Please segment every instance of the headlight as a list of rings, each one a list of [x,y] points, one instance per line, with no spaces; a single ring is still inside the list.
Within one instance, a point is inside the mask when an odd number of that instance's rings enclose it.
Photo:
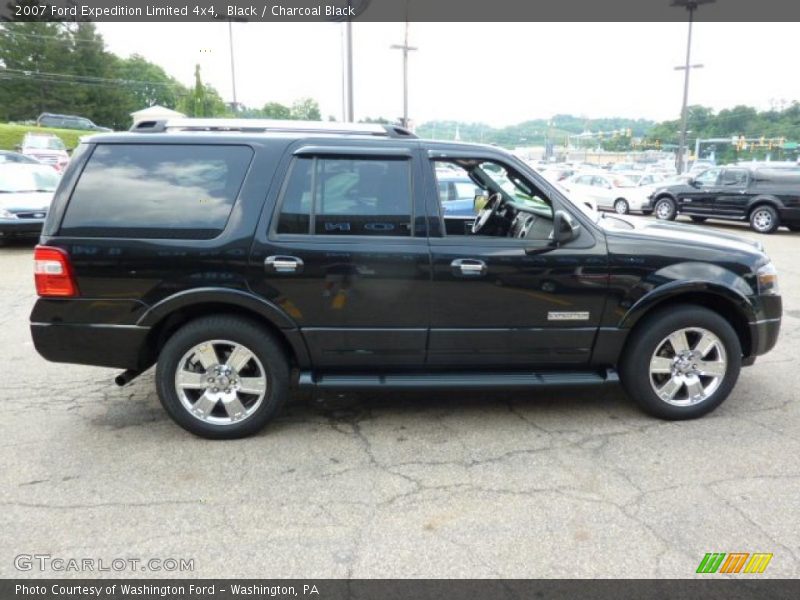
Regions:
[[[764,295],[775,295],[779,294],[778,277],[777,270],[771,262],[769,262],[757,270],[756,274],[758,285],[759,294]]]
[[[4,209],[0,209],[0,218],[7,219],[13,219],[17,217],[12,213]]]

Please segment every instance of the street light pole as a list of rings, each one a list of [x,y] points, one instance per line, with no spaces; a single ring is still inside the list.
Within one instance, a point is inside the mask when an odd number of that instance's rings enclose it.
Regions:
[[[409,128],[408,107],[408,55],[410,51],[417,51],[416,47],[409,46],[409,23],[406,17],[404,43],[401,45],[395,44],[389,48],[402,50],[403,56],[403,113],[401,125],[406,128]]]
[[[683,173],[684,160],[684,156],[686,149],[686,140],[688,116],[688,102],[689,80],[690,69],[703,67],[701,64],[691,65],[691,52],[692,32],[694,12],[700,4],[707,4],[715,2],[715,0],[673,0],[670,6],[681,7],[686,9],[689,13],[687,46],[685,66],[674,68],[677,70],[685,70],[684,77],[684,88],[681,115],[681,131],[676,165],[678,174]]]

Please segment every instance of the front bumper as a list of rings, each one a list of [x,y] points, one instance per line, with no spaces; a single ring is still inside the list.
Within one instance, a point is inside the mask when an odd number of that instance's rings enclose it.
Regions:
[[[756,357],[765,354],[774,348],[778,340],[782,315],[782,300],[780,295],[771,295],[758,297],[759,309],[758,313],[759,319],[748,323],[751,343],[750,352],[744,357],[743,364],[748,365],[753,364]]]

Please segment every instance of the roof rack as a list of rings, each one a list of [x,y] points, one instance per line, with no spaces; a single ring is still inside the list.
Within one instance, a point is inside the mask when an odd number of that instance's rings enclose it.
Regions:
[[[217,118],[180,118],[172,119],[145,120],[135,124],[129,131],[141,133],[161,133],[170,131],[241,132],[296,132],[384,136],[382,137],[415,139],[417,136],[402,126],[390,124],[352,123],[255,119]]]

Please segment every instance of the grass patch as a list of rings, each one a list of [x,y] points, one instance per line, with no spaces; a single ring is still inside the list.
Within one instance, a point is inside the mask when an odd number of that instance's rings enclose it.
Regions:
[[[14,151],[21,142],[26,132],[43,133],[52,133],[59,137],[70,151],[76,147],[80,142],[80,137],[91,134],[93,132],[86,131],[59,129],[39,127],[32,125],[0,124],[0,149]]]

